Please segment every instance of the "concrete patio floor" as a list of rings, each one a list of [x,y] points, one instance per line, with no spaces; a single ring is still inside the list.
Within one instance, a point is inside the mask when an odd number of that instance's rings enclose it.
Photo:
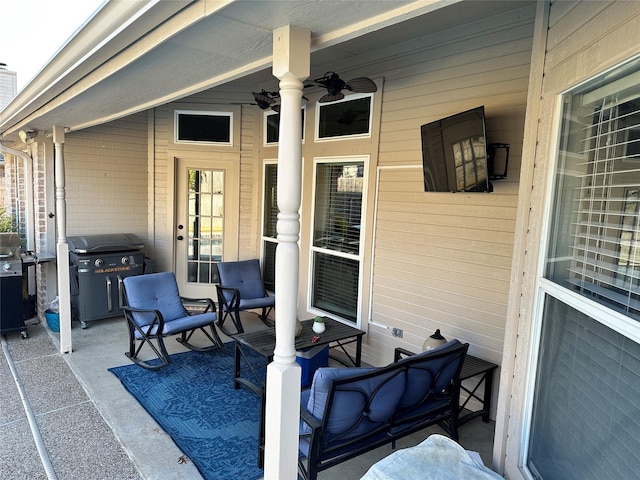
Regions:
[[[31,409],[31,417],[37,424],[55,477],[48,477],[39,455],[19,391],[5,356],[0,356],[0,480],[34,480],[52,478],[60,480],[123,480],[143,478],[149,480],[197,480],[202,478],[191,461],[182,462],[183,455],[170,438],[107,369],[131,363],[124,355],[128,341],[123,317],[88,322],[87,329],[81,329],[76,322],[73,326],[73,354],[58,354],[58,335],[35,320],[27,321],[29,338],[23,340],[19,334],[5,334],[5,346],[9,353]],[[494,422],[483,423],[479,417],[460,428],[460,443],[464,448],[478,452],[487,466],[491,464]],[[320,473],[319,479],[359,479],[371,465],[393,451],[390,446],[385,446]],[[398,441],[397,449],[416,445],[432,433],[443,433],[435,426]],[[247,330],[263,328],[256,316],[250,313],[243,319]],[[169,339],[167,345],[171,354],[185,350],[179,342]]]

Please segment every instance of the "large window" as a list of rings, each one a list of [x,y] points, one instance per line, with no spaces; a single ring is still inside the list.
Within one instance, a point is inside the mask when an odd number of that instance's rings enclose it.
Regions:
[[[277,198],[277,163],[267,163],[264,167],[264,187],[263,210],[262,254],[263,264],[263,280],[268,291],[275,291],[275,258],[277,243],[277,217],[278,213]]]
[[[348,160],[318,160],[315,166],[315,188],[312,257],[312,282],[311,307],[318,310],[355,323],[358,317],[358,298],[360,282],[361,248],[361,232],[363,203],[365,162],[363,158]]]
[[[540,282],[544,304],[541,314],[541,333],[526,464],[527,471],[536,479],[559,480],[636,478],[640,459],[640,427],[636,419],[640,413],[637,400],[640,389],[640,313],[639,294],[640,260],[638,237],[640,194],[640,71],[637,67],[621,66],[572,90],[563,96],[563,108],[549,239],[544,278]]]

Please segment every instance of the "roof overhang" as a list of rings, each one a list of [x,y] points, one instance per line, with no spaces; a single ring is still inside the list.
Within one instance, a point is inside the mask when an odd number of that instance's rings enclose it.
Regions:
[[[372,50],[371,42],[353,42],[359,38],[375,36],[377,45],[383,45],[392,30],[396,42],[398,35],[414,36],[417,30],[428,32],[430,28],[449,26],[483,15],[509,2],[466,2],[465,8],[456,8],[460,0],[389,0],[381,1],[359,0],[307,0],[285,1],[243,0],[152,0],[143,2],[109,1],[87,21],[0,114],[0,139],[14,140],[19,130],[51,131],[53,124],[73,131],[93,126],[160,105],[218,86],[250,77],[254,81],[275,81],[270,75],[273,30],[285,25],[295,25],[312,31],[312,74],[322,75],[325,71],[314,71],[314,63],[349,61],[350,65],[365,53]],[[408,22],[413,25],[413,33],[404,27]],[[448,11],[446,15],[430,15],[441,11]]]

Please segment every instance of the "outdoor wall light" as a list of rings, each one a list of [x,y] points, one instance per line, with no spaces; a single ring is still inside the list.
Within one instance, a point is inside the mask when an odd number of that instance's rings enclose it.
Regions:
[[[36,137],[37,133],[37,131],[33,130],[27,130],[29,131],[21,130],[17,133],[22,142],[25,143],[30,140]]]

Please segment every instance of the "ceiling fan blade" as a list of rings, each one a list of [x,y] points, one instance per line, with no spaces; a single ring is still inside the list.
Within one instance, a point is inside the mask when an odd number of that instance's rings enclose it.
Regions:
[[[252,92],[257,104],[261,109],[265,110],[269,108],[275,101],[275,100],[268,95],[264,91],[259,93],[257,92]]]
[[[326,103],[335,101],[340,100],[344,98],[344,94],[340,92],[334,95],[328,93],[323,96],[319,99],[319,103]]]
[[[346,88],[351,91],[357,93],[373,93],[377,91],[377,87],[375,83],[369,78],[365,77],[358,77],[350,80],[346,83]]]

